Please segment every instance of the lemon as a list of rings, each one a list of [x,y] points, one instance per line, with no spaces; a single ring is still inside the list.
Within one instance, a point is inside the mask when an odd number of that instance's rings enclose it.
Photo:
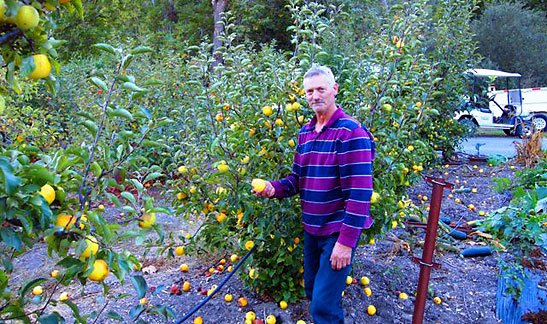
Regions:
[[[240,297],[238,300],[238,305],[241,307],[245,307],[248,303],[247,299],[244,297]]]
[[[58,276],[59,272],[59,270],[54,270],[50,273],[51,277],[56,278]]]
[[[266,319],[266,323],[269,324],[275,324],[276,322],[276,317],[273,315],[268,315]]]
[[[373,315],[376,313],[376,309],[375,306],[371,305],[370,304],[367,308],[367,313],[372,316]]]
[[[235,263],[237,261],[238,257],[236,254],[232,254],[230,257],[230,261],[233,263]]]
[[[367,287],[364,288],[364,293],[369,297],[370,297],[372,292],[371,293],[371,288]]]
[[[273,111],[271,106],[264,106],[262,109],[262,111],[264,115],[268,116],[272,115]]]
[[[186,281],[185,281],[182,286],[182,290],[186,292],[190,290],[191,286],[190,282]]]
[[[232,301],[233,300],[233,296],[230,294],[226,294],[224,298],[225,301],[228,302]]]
[[[346,284],[348,285],[352,284],[353,280],[354,279],[350,276],[347,276],[346,280]]]
[[[203,320],[201,316],[197,316],[199,317],[194,318],[193,323],[194,324],[203,324]]]
[[[103,260],[98,260],[94,261],[92,273],[87,278],[93,281],[98,281],[98,282],[102,281],[107,277],[109,273],[109,269],[107,263]]]
[[[256,317],[256,315],[253,311],[249,311],[248,313],[247,311],[245,318],[246,316],[246,320],[254,321]]]
[[[408,295],[406,293],[402,292],[399,294],[399,299],[408,299]]]
[[[301,106],[300,103],[296,102],[292,104],[292,109],[295,111],[299,110]]]
[[[179,256],[180,256],[184,255],[185,251],[184,252],[184,247],[182,246],[177,246],[175,249],[175,254]]]
[[[80,256],[82,258],[88,258],[92,255],[95,255],[97,252],[99,247],[98,242],[96,238],[90,235],[87,235],[85,241],[87,246]]]
[[[39,14],[37,10],[33,7],[29,5],[24,5],[19,8],[15,16],[15,24],[21,29],[25,31],[29,29],[37,26],[39,22]]]
[[[76,217],[66,214],[61,214],[57,217],[56,222],[56,226],[64,227],[69,230],[76,221]]]
[[[363,286],[364,284],[364,286],[369,285],[370,281],[370,279],[368,277],[364,276],[362,278],[361,276],[360,282]]]
[[[219,172],[224,173],[228,171],[229,170],[229,166],[226,164],[222,163],[218,165],[217,168]]]
[[[257,192],[261,192],[265,189],[266,185],[266,183],[264,180],[260,179],[253,179],[251,183],[251,184],[253,191]]]
[[[434,297],[434,303],[438,305],[442,303],[442,301],[440,297]]]
[[[188,272],[189,268],[190,267],[186,264],[181,264],[181,266],[179,268],[180,271],[183,272]]]
[[[249,273],[249,277],[253,280],[257,279],[258,278],[258,274],[256,270],[257,269],[251,268],[253,269],[250,269]]]
[[[69,296],[67,292],[64,292],[60,294],[59,300],[64,301],[64,300],[68,300],[69,298]]]
[[[139,302],[140,305],[146,305],[147,301],[147,299],[148,298],[144,297],[140,299]]]
[[[38,194],[43,196],[46,201],[50,204],[55,200],[55,191],[51,185],[47,184],[46,184],[42,186],[40,192],[39,190]]]
[[[5,18],[5,12],[7,8],[6,4],[5,6],[5,2],[4,0],[0,0],[0,21],[3,21]]]
[[[383,105],[383,109],[387,112],[389,113],[392,109],[392,106],[388,103],[387,103]]]
[[[286,309],[288,306],[287,302],[283,301],[279,301],[281,302],[279,304],[281,309]]]
[[[156,220],[156,216],[155,213],[151,212],[147,213],[145,213],[138,223],[138,226],[144,229],[147,229],[154,225]]]
[[[379,194],[378,193],[373,191],[372,196],[371,194],[371,198],[370,200],[371,204],[374,203],[375,203],[381,198]]]
[[[35,286],[32,291],[33,295],[38,296],[42,295],[43,291],[43,288],[40,286]]]
[[[222,223],[226,218],[227,217],[225,213],[222,212],[220,213],[216,216],[216,220],[220,223]]]
[[[37,54],[32,56],[36,67],[29,76],[29,78],[34,79],[39,79],[46,78],[50,75],[52,68],[51,64],[48,58],[45,54]]]
[[[179,166],[178,169],[177,169],[179,173],[183,174],[187,173],[187,169],[186,166]]]

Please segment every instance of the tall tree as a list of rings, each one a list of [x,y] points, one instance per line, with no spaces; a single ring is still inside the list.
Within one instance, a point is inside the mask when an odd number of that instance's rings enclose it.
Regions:
[[[218,48],[222,45],[219,38],[224,30],[224,26],[222,22],[222,13],[226,10],[229,0],[212,0],[213,12],[214,27],[213,40],[213,53],[215,53]],[[216,61],[215,65],[219,63],[222,59],[221,55],[215,54]]]

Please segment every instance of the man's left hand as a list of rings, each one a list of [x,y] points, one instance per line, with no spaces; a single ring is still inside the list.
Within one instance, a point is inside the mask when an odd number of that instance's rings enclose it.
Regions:
[[[330,258],[331,264],[333,270],[340,270],[344,268],[349,265],[350,265],[351,261],[352,248],[336,242],[334,247]]]

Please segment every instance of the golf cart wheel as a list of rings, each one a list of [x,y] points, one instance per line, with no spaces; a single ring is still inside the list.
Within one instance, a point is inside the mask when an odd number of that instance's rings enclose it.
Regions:
[[[462,118],[458,120],[459,122],[464,128],[469,136],[473,136],[477,132],[478,126],[476,122],[473,119],[469,118]]]
[[[503,129],[503,132],[508,136],[515,136],[515,133],[513,129]]]
[[[515,135],[522,139],[527,138],[529,138],[532,134],[532,128],[531,123],[527,122],[519,122],[515,129]]]
[[[534,126],[535,131],[541,132],[542,130],[543,132],[547,131],[547,115],[540,114],[536,114],[533,116],[532,123]]]

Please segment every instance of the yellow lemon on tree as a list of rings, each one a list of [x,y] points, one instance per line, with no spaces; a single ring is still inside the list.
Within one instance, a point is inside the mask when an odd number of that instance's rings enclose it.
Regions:
[[[184,252],[184,247],[182,246],[177,246],[175,249],[175,254],[179,256],[180,256],[184,255],[185,251]]]
[[[182,174],[186,174],[187,172],[187,170],[186,166],[179,166],[177,170],[178,170],[178,172]]]
[[[385,111],[389,113],[392,109],[392,108],[391,104],[387,103],[383,105],[384,112]]]
[[[262,111],[264,115],[268,116],[272,115],[273,111],[271,106],[264,106],[262,109]]]
[[[219,172],[224,173],[228,171],[229,170],[229,166],[227,164],[223,163],[222,163],[218,165],[217,168]]]
[[[265,181],[261,179],[253,179],[251,183],[251,184],[253,191],[257,192],[261,192],[265,189],[266,185],[266,181]]]
[[[222,223],[226,218],[227,217],[225,213],[222,212],[220,213],[216,216],[216,220],[220,223]]]
[[[250,240],[246,242],[245,245],[245,249],[249,251],[253,248],[255,244],[254,243],[254,242]]]
[[[55,200],[55,191],[51,185],[47,184],[46,184],[42,186],[40,191],[37,193],[42,196],[43,196],[46,201],[50,204]]]
[[[5,6],[5,2],[4,0],[0,0],[0,21],[3,21],[5,18],[5,12],[7,8],[6,4]]]
[[[69,230],[76,221],[76,217],[71,215],[65,214],[61,214],[57,217],[56,222],[56,226],[64,227]]]
[[[282,127],[284,124],[283,120],[278,118],[278,119],[275,120],[275,125],[279,127]]]
[[[257,269],[251,268],[249,272],[249,277],[253,280],[257,279],[258,278],[258,274],[256,270]]]
[[[292,109],[295,111],[299,110],[301,106],[300,103],[296,102],[292,104]]]
[[[15,24],[21,29],[25,31],[29,29],[37,26],[39,22],[39,14],[37,10],[32,6],[28,5],[24,5],[19,8],[15,16]]]
[[[288,142],[288,144],[290,147],[294,147],[295,145],[295,141],[292,139],[291,138]]]
[[[43,54],[37,54],[32,56],[35,66],[36,66],[29,76],[29,78],[34,79],[39,79],[46,78],[50,75],[52,68],[51,63],[48,58],[47,55]]]
[[[90,275],[89,273],[88,279],[99,282],[103,281],[109,274],[109,269],[107,263],[103,260],[99,260],[94,261],[93,268],[93,269]]]
[[[68,300],[69,298],[69,296],[67,292],[64,292],[60,294],[59,300],[64,301],[64,300]]]
[[[380,195],[376,192],[372,191],[374,192],[372,193],[370,202],[372,203],[376,203],[380,198]]]
[[[96,238],[90,235],[87,235],[85,241],[87,246],[80,256],[80,258],[88,258],[92,255],[94,255],[97,253],[99,246],[98,242]]]
[[[147,212],[149,213],[145,213],[140,219],[138,226],[144,229],[147,229],[154,225],[156,221],[156,216],[154,212]]]

